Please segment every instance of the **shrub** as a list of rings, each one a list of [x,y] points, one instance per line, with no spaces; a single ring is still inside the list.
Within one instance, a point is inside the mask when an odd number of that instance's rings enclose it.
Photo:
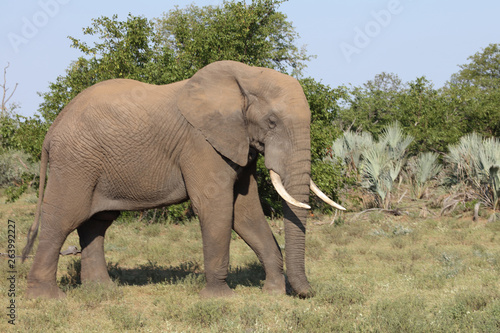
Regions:
[[[136,220],[151,224],[157,223],[160,224],[184,224],[195,216],[190,201],[187,201],[182,203],[168,206],[160,208],[140,211],[122,211],[118,220],[121,223],[128,223]]]
[[[472,133],[461,138],[459,143],[449,147],[449,153],[444,157],[449,164],[448,177],[448,183],[453,184],[464,184],[470,187],[478,198],[487,206],[496,209],[500,194],[500,141],[496,138],[490,138],[484,139],[480,134]]]
[[[424,152],[426,153],[421,153],[416,157],[413,158],[408,161],[407,168],[408,179],[411,185],[412,194],[415,199],[421,199],[425,194],[429,186],[429,182],[441,172],[442,168],[438,161],[439,154],[432,152]]]
[[[343,136],[335,140],[332,145],[332,150],[333,156],[340,158],[343,164],[347,169],[349,171],[359,172],[363,152],[371,146],[373,145],[373,138],[371,134],[366,132],[363,132],[359,134],[351,131],[345,131]],[[326,159],[332,163],[335,158],[330,157]]]
[[[30,187],[38,187],[39,179],[39,164],[32,161],[31,156],[21,151],[13,150],[7,150],[0,155],[0,186],[7,187],[7,189],[5,193],[7,197],[7,202],[12,202],[16,200]]]
[[[19,185],[23,183],[23,174],[29,174],[38,175],[39,171],[39,167],[38,163],[30,162],[30,156],[23,152],[15,150],[7,150],[0,155],[0,186],[13,185]]]
[[[399,123],[396,122],[386,127],[385,127],[378,142],[374,142],[370,134],[358,134],[350,132],[345,132],[343,139],[338,139],[332,144],[333,153],[343,161],[347,167],[346,169],[355,171],[361,179],[360,183],[362,187],[368,190],[374,197],[377,205],[386,209],[390,207],[390,195],[394,182],[398,177],[405,162],[408,147],[413,140],[413,137],[404,135]]]

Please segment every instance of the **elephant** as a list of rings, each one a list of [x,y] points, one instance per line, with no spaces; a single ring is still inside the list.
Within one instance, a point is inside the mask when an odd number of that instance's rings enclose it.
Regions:
[[[39,198],[34,222],[28,232],[28,240],[23,252],[23,261],[30,252],[40,229],[39,242],[27,280],[27,298],[57,298],[66,296],[55,283],[59,253],[67,236],[76,228],[81,246],[81,282],[112,283],[107,270],[104,253],[104,237],[107,229],[122,211],[152,209],[191,200],[194,211],[200,219],[206,285],[200,293],[202,297],[230,296],[233,292],[227,283],[230,238],[233,229],[256,254],[265,271],[264,291],[281,294],[286,292],[282,253],[265,218],[259,199],[256,177],[256,161],[259,154],[264,155],[265,167],[270,170],[272,182],[283,199],[286,253],[286,273],[291,287],[300,296],[309,296],[312,291],[305,273],[305,243],[306,221],[310,189],[336,208],[345,209],[324,195],[312,182],[310,172],[310,110],[304,92],[296,79],[271,69],[255,67],[232,61],[222,61],[209,64],[195,73],[190,79],[165,85],[153,85],[127,79],[112,79],[95,84],[78,94],[59,114],[47,132],[42,147]]]

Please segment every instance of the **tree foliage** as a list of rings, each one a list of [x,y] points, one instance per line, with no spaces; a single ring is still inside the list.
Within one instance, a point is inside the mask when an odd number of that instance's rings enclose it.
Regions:
[[[300,80],[303,90],[308,101],[311,112],[311,171],[314,182],[321,188],[323,192],[335,200],[339,200],[339,191],[343,188],[345,179],[342,178],[340,162],[326,162],[324,158],[331,155],[331,142],[341,134],[340,129],[332,126],[334,120],[338,115],[340,109],[339,102],[345,95],[345,89],[341,87],[335,89],[309,78]],[[320,200],[315,196],[311,196],[312,201],[311,204],[314,209],[328,210],[331,209]]]
[[[41,117],[27,120],[23,128],[13,124],[8,130],[34,138],[20,148],[39,158],[44,134],[61,110],[79,93],[86,88],[101,81],[114,78],[128,78],[154,84],[166,84],[190,78],[197,70],[217,60],[236,60],[250,65],[267,67],[299,77],[309,57],[304,49],[296,45],[298,35],[291,23],[279,9],[282,0],[255,0],[248,4],[242,1],[228,1],[219,6],[198,7],[193,5],[182,8],[177,7],[157,19],[151,20],[129,14],[125,21],[120,21],[117,16],[96,18],[90,26],[83,29],[85,40],[70,37],[72,47],[77,49],[83,54],[69,66],[66,72],[49,85],[49,90],[42,94],[43,100],[39,110]],[[337,132],[331,125],[338,110],[337,100],[342,94],[341,89],[336,90],[308,78],[300,80],[310,104],[312,113],[313,172],[320,169],[323,173],[319,183],[325,186],[325,192],[334,195],[341,183],[331,166],[321,166],[322,160]],[[266,211],[280,213],[279,199],[272,188],[265,166],[258,164],[261,177],[259,184]],[[36,132],[32,125],[39,125]]]
[[[349,91],[345,106],[340,113],[340,118],[337,122],[344,130],[365,131],[370,132],[376,139],[380,136],[384,128],[394,121],[398,121],[404,130],[415,138],[410,149],[413,155],[421,151],[432,151],[445,152],[449,143],[455,143],[463,133],[463,122],[458,111],[459,101],[457,96],[446,94],[442,91],[433,87],[431,82],[424,77],[420,77],[413,81],[403,84],[399,78],[393,74],[382,73],[361,87],[352,87]]]
[[[287,19],[285,14],[278,11],[278,6],[285,1],[269,0],[259,0],[247,5],[244,1],[226,2],[221,6],[209,6],[201,8],[193,5],[182,9],[175,8],[156,21],[156,28],[163,45],[174,53],[177,69],[183,72],[188,77],[192,76],[198,69],[218,60],[233,60],[256,66],[271,68],[294,75],[300,75],[305,65],[305,61],[310,58],[303,48],[299,48],[295,45],[298,35],[292,25]]]
[[[15,115],[16,103],[10,104],[8,111],[5,106],[15,90],[8,93],[4,74],[4,89],[0,133],[2,151],[19,150],[28,153],[35,162],[39,159],[44,135],[61,110],[82,90],[100,81],[115,78],[128,78],[155,84],[167,84],[188,78],[205,65],[218,60],[235,60],[251,65],[271,68],[298,77],[310,106],[312,115],[311,138],[312,175],[316,183],[328,194],[336,199],[339,191],[352,178],[346,177],[362,158],[357,150],[349,150],[350,157],[335,158],[333,152],[339,149],[348,149],[352,143],[345,134],[342,142],[332,143],[342,133],[363,133],[366,139],[380,140],[384,135],[384,128],[397,120],[403,131],[414,138],[409,148],[410,154],[416,156],[420,153],[430,151],[442,155],[465,134],[476,132],[487,138],[500,136],[500,44],[492,44],[471,56],[468,60],[443,88],[435,88],[427,78],[421,77],[405,83],[394,73],[382,73],[360,86],[332,88],[311,78],[302,78],[302,72],[310,58],[305,49],[297,46],[298,35],[291,23],[279,9],[284,0],[254,0],[248,3],[244,1],[224,1],[221,5],[200,7],[193,5],[176,8],[153,20],[129,14],[125,20],[119,20],[117,16],[95,18],[89,27],[83,29],[84,36],[82,40],[70,36],[71,46],[81,51],[81,56],[69,65],[65,74],[56,78],[42,95],[43,99],[38,115],[28,118]],[[260,161],[258,165],[259,186],[266,211],[279,213],[278,198],[271,186],[266,169]],[[341,174],[341,165],[348,168],[348,173]]]
[[[442,152],[446,151],[448,145],[457,141],[463,133],[460,116],[455,110],[455,100],[441,93],[440,89],[435,89],[430,82],[424,76],[408,83],[408,87],[403,94],[399,95],[398,102],[399,112],[396,118],[407,132],[415,138],[410,151],[415,155],[419,152],[427,151]]]
[[[397,75],[383,72],[371,80],[361,86],[346,88],[345,101],[344,107],[341,111],[338,121],[339,126],[345,130],[352,130],[356,132],[365,131],[370,132],[376,139],[381,133],[383,128],[394,120],[398,112],[398,99],[405,86]]]
[[[272,0],[259,0],[247,5],[243,2],[225,2],[220,6],[199,7],[192,5],[183,9],[177,8],[166,13],[162,18],[151,20],[129,14],[125,21],[119,21],[118,16],[94,18],[91,26],[83,29],[84,35],[90,37],[93,44],[71,37],[72,46],[83,53],[67,70],[66,75],[58,77],[49,87],[49,91],[43,94],[44,101],[41,105],[40,112],[45,120],[51,123],[66,104],[84,89],[100,81],[115,78],[128,78],[154,84],[166,84],[186,79],[192,76],[196,71],[212,62],[220,60],[234,60],[257,66],[263,66],[294,74],[300,74],[308,57],[303,49],[299,49],[295,44],[298,35],[284,14],[277,10],[282,1]]]
[[[462,114],[465,121],[466,131],[468,133],[476,132],[488,136],[500,137],[500,44],[491,44],[481,51],[469,57],[470,62],[468,64],[460,65],[461,70],[457,73],[453,75],[447,86],[447,90],[456,98],[460,100],[461,104],[459,109]]]
[[[71,64],[66,71],[66,75],[57,77],[55,82],[50,83],[48,92],[42,94],[44,100],[40,106],[39,111],[46,122],[52,123],[59,113],[75,96],[86,88],[101,81],[114,78],[124,78],[135,79],[146,82],[155,83],[151,78],[152,65],[162,66],[163,64],[157,60],[158,51],[154,51],[156,45],[153,40],[153,24],[145,18],[129,15],[126,21],[119,21],[115,14],[112,18],[104,17],[93,19],[92,26],[82,29],[85,36],[98,36],[98,41],[94,41],[92,46],[71,36],[72,47],[76,48],[84,54]]]
[[[436,89],[428,79],[423,76],[404,84],[396,74],[383,73],[361,86],[350,88],[339,118],[335,121],[343,130],[368,131],[378,138],[383,127],[395,120],[399,122],[405,130],[415,138],[410,151],[414,156],[420,152],[430,151],[446,153],[448,145],[457,143],[464,134],[475,132],[491,137],[500,137],[500,44],[491,44],[483,50],[470,57],[470,63],[460,66],[461,70],[452,76],[450,81],[442,88]]]
[[[461,70],[457,74],[452,75],[451,84],[456,84],[460,83],[481,88],[487,90],[498,90],[500,83],[500,44],[491,44],[481,51],[469,57],[470,62],[468,64],[460,65]]]

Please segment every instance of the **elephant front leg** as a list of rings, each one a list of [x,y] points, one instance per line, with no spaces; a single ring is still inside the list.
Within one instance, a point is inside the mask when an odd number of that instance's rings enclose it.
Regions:
[[[112,213],[109,219],[101,219],[95,216],[81,225],[77,229],[80,240],[80,245],[82,250],[81,257],[81,277],[82,283],[90,282],[105,283],[112,283],[108,273],[104,253],[104,237],[107,229],[119,214],[120,213]]]
[[[232,213],[232,207],[223,207],[217,202],[212,202],[208,212],[200,214],[200,219],[202,234],[205,272],[207,285],[199,294],[203,297],[219,297],[230,296],[234,293],[227,284],[226,279],[228,275],[229,257],[229,251],[231,235]]]
[[[203,297],[213,297],[230,296],[234,293],[227,284],[226,279],[228,275],[229,259],[229,251],[233,221],[234,185],[237,174],[225,158],[216,153],[211,145],[200,136],[196,140],[195,154],[189,155],[184,155],[185,160],[181,161],[183,166],[182,171],[188,195],[191,200],[194,210],[200,220],[203,244],[204,266],[206,278],[206,287],[199,293]]]

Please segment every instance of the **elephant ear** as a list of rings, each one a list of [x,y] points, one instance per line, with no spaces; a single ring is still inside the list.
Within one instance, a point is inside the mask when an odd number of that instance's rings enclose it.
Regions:
[[[221,154],[240,166],[244,166],[248,163],[249,141],[244,117],[245,97],[234,75],[231,71],[231,66],[222,66],[219,62],[203,68],[197,72],[186,84],[178,99],[177,105],[183,115],[191,125],[199,130],[210,144]]]

